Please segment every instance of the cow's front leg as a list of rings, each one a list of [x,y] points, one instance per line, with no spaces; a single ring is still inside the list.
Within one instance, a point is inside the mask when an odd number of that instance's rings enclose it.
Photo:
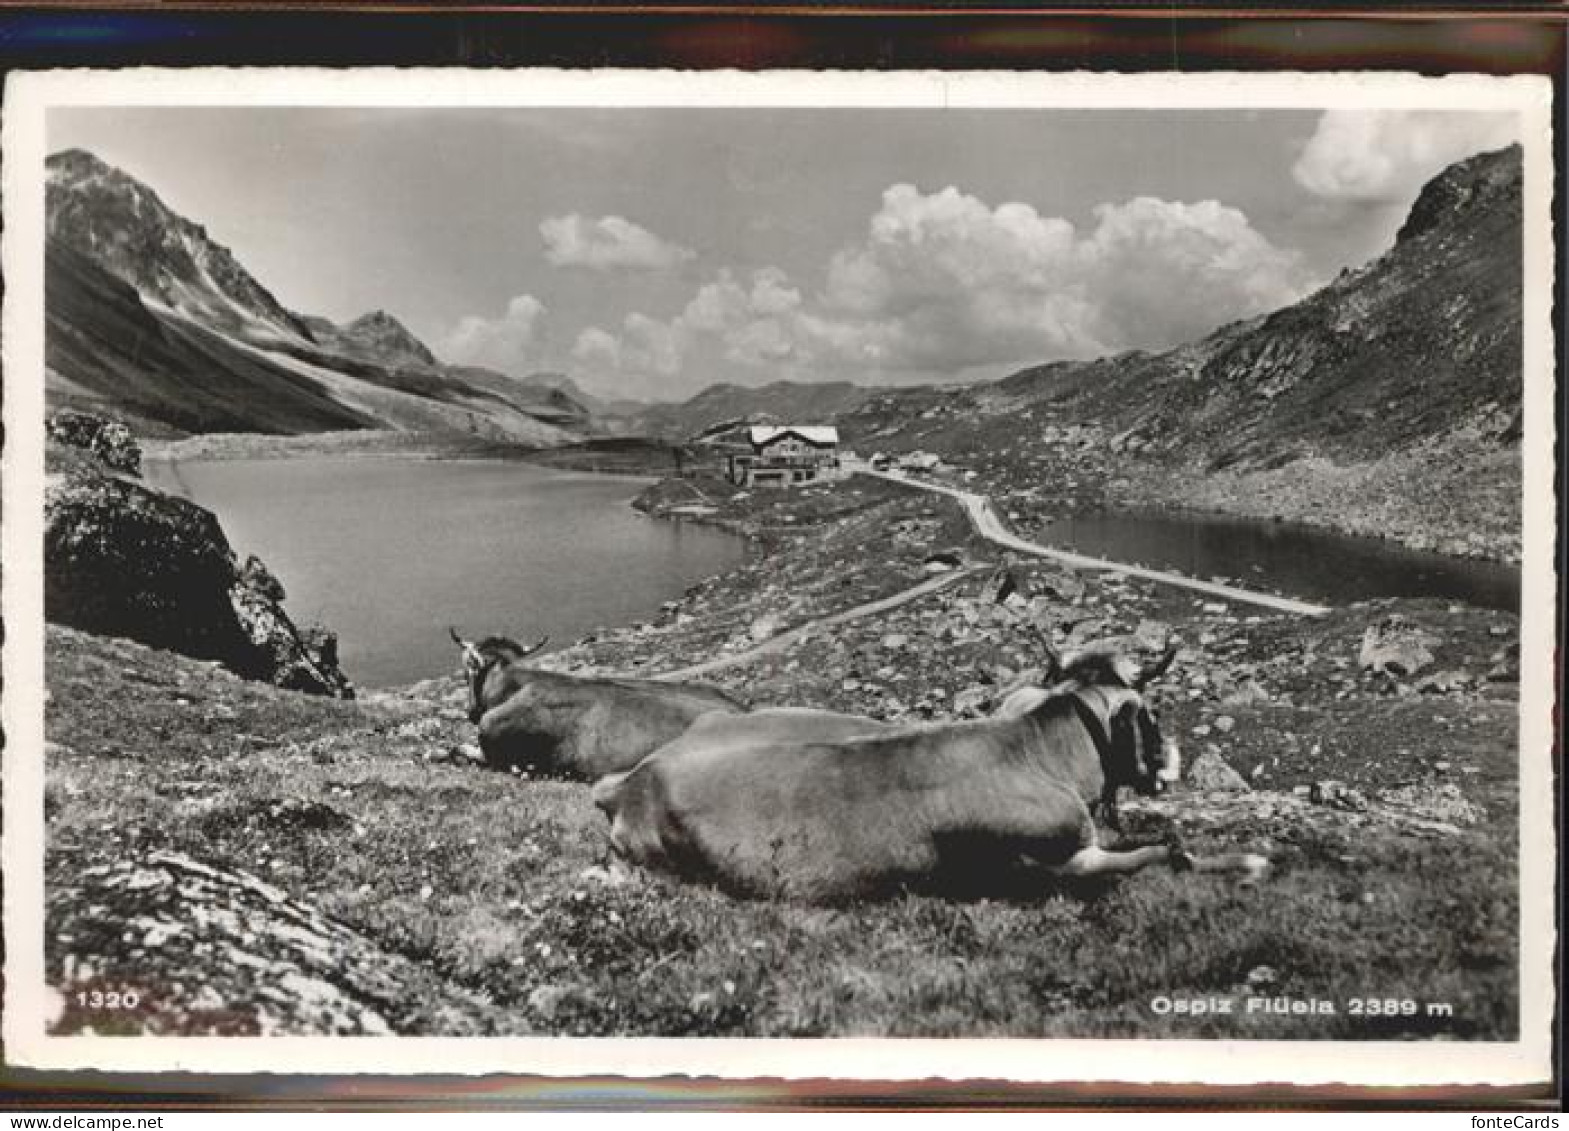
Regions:
[[[1109,851],[1097,845],[1091,845],[1081,849],[1066,861],[1052,870],[1058,875],[1077,878],[1111,874],[1135,872],[1152,864],[1167,862],[1171,856],[1171,849],[1165,845],[1152,845],[1126,851]]]
[[[1196,872],[1226,872],[1239,874],[1243,885],[1255,884],[1268,877],[1272,869],[1272,864],[1268,857],[1253,853],[1229,853],[1209,856],[1187,856],[1187,867]]]
[[[545,736],[539,733],[534,708],[518,695],[486,711],[478,723],[478,742],[486,765],[498,770],[531,769],[538,760],[538,752]]]
[[[1109,784],[1104,789],[1098,801],[1101,819],[1107,828],[1121,836],[1124,832],[1120,811],[1117,804],[1118,788]]]

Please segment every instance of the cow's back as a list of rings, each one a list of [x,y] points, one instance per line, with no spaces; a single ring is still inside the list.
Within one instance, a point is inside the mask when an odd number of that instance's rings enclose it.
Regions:
[[[832,742],[758,743],[682,742],[651,757],[597,800],[622,823],[617,847],[645,863],[702,873],[740,891],[825,901],[871,894],[933,875],[949,847],[996,835],[998,845],[1036,840],[1063,829],[1065,853],[1082,837],[1088,812],[1075,790],[1043,774],[1019,746],[1030,741],[1029,731],[1019,725],[978,723],[937,731],[899,731]],[[703,725],[722,731],[732,726],[729,720],[707,720]]]
[[[665,684],[653,681],[614,680],[579,688],[577,722],[566,735],[559,758],[577,776],[593,779],[631,769],[652,752],[679,737],[698,720],[709,714],[734,715],[742,709],[733,699],[714,689]]]
[[[520,668],[507,674],[507,683],[497,677],[496,686],[509,692],[480,719],[480,743],[490,763],[503,766],[521,766],[542,774],[591,780],[633,767],[647,754],[681,734],[695,720],[712,711],[731,713],[741,710],[739,703],[721,691],[703,686],[576,676]]]

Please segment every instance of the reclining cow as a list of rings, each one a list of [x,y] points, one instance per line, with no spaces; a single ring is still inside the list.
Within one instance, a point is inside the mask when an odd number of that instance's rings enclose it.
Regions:
[[[913,728],[812,711],[811,735],[771,712],[704,721],[627,773],[608,777],[594,787],[594,801],[610,820],[612,845],[626,858],[746,894],[825,902],[886,894],[902,887],[984,889],[1020,867],[1073,878],[1131,871],[1159,862],[1261,876],[1268,863],[1260,856],[1236,855],[1196,861],[1166,843],[1113,852],[1101,846],[1091,806],[1111,806],[1123,786],[1151,795],[1177,779],[1181,763],[1174,745],[1164,742],[1139,690],[1154,673],[1092,654],[1053,672],[1049,687],[1017,691],[992,718]]]
[[[478,725],[480,747],[486,764],[499,769],[519,768],[545,776],[591,780],[632,768],[648,754],[684,733],[695,721],[710,713],[732,714],[745,710],[742,704],[718,689],[700,685],[617,678],[580,677],[530,668],[523,661],[544,647],[545,639],[527,649],[507,637],[491,636],[477,642],[464,641],[453,628],[451,635],[462,651],[468,694],[468,718]]]

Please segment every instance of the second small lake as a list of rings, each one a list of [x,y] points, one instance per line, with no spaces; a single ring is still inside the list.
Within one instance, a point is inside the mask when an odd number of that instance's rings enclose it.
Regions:
[[[1200,579],[1227,578],[1238,585],[1334,605],[1383,597],[1438,598],[1512,612],[1520,611],[1520,570],[1514,566],[1414,551],[1387,541],[1349,536],[1302,525],[1194,514],[1104,513],[1062,517],[1035,536],[1042,543],[1097,557],[1170,570]]]

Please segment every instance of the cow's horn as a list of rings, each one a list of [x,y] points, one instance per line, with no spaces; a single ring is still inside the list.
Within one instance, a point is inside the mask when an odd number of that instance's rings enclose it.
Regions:
[[[1160,658],[1144,666],[1133,682],[1133,689],[1141,690],[1150,683],[1161,676],[1171,667],[1178,650],[1178,643],[1174,640],[1168,640],[1165,650]]]
[[[454,626],[449,626],[449,633],[454,642],[460,647],[467,647],[466,643],[457,632]]]
[[[1033,619],[1029,621],[1030,627],[1039,641],[1046,660],[1047,665],[1042,677],[1043,684],[1049,684],[1055,682],[1062,670],[1062,659],[1061,655],[1052,642],[1048,633],[1037,623]]]
[[[542,636],[538,642],[533,646],[523,651],[522,655],[526,657],[540,651],[549,642],[549,636],[547,634]]]

